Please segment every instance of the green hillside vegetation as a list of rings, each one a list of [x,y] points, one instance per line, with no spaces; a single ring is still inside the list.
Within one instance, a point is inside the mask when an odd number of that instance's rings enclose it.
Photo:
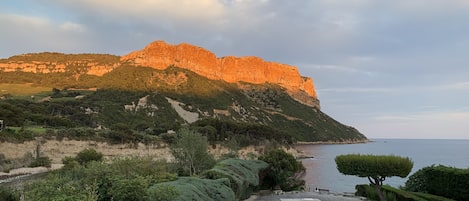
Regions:
[[[50,92],[52,88],[47,87],[35,86],[31,86],[31,84],[13,84],[1,83],[0,86],[0,97],[9,98],[7,97],[16,96],[26,96],[30,97],[31,95],[35,95],[42,92]]]
[[[102,76],[85,75],[78,66],[68,66],[66,73],[48,73],[0,72],[0,83],[16,86],[25,86],[26,82],[32,86],[53,89],[48,93],[37,93],[35,99],[23,98],[20,102],[17,96],[9,96],[0,102],[0,119],[4,119],[8,126],[24,127],[30,125],[51,128],[99,128],[111,129],[117,127],[125,127],[126,134],[109,134],[129,137],[133,134],[158,135],[169,130],[177,130],[183,125],[188,124],[166,100],[170,98],[184,104],[180,105],[186,111],[200,114],[198,119],[216,119],[223,122],[237,122],[239,129],[230,131],[217,129],[217,136],[207,136],[212,140],[222,141],[230,134],[254,136],[250,133],[239,133],[248,130],[266,130],[259,135],[269,136],[280,142],[290,143],[294,141],[357,141],[366,140],[366,137],[354,128],[341,124],[317,109],[302,104],[292,99],[281,87],[274,85],[256,85],[244,83],[234,84],[207,79],[190,71],[172,66],[163,71],[147,67],[137,67],[121,64],[121,66]],[[61,61],[69,59],[95,60],[109,64],[117,61],[114,55],[64,55],[53,53],[27,54],[33,60],[48,60],[49,56]],[[126,105],[137,104],[142,97],[146,97],[149,106],[135,110],[125,110]],[[71,89],[86,89],[88,88],[99,89],[95,91],[80,91]],[[279,134],[286,137],[272,136]],[[46,101],[42,99],[51,96]],[[261,140],[265,136],[256,138]],[[12,57],[13,60],[21,58]],[[214,127],[214,125],[203,125]]]
[[[92,61],[97,62],[100,64],[104,64],[115,63],[119,62],[120,58],[121,57],[113,55],[105,54],[66,54],[54,52],[44,52],[42,53],[31,53],[13,56],[6,59],[0,59],[0,63],[5,63],[9,61],[17,61],[30,62],[34,61],[45,62],[50,62],[65,63],[71,61]]]

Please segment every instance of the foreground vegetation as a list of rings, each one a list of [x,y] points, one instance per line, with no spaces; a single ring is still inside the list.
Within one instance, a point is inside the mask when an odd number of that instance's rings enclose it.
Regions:
[[[404,189],[410,191],[426,193],[447,197],[456,200],[469,200],[469,169],[462,169],[440,165],[436,166],[431,166],[423,168],[419,170],[409,177],[409,179],[406,183]]]
[[[368,155],[352,154],[347,155],[341,155],[336,157],[335,160],[337,165],[337,169],[342,173],[346,175],[353,175],[361,177],[367,177],[369,181],[371,186],[375,188],[377,194],[381,201],[385,201],[387,200],[382,190],[383,182],[387,177],[398,176],[404,178],[409,174],[413,166],[413,162],[409,158],[405,158],[391,155],[387,156]]]
[[[418,192],[407,191],[391,187],[387,185],[383,185],[381,189],[382,189],[384,196],[387,201],[455,201],[455,200],[447,198],[426,193]],[[371,185],[356,185],[356,191],[357,189],[356,195],[365,197],[371,200],[380,200],[379,196],[377,193],[375,188]]]
[[[337,169],[342,173],[348,175],[353,175],[361,177],[367,177],[370,183],[369,185],[356,185],[356,195],[366,197],[370,200],[391,201],[442,201],[469,200],[469,169],[461,169],[439,165],[422,168],[410,176],[404,187],[397,189],[387,185],[382,185],[386,177],[397,176],[404,178],[409,174],[412,168],[413,164],[410,159],[396,156],[381,156],[352,154],[337,156],[335,160],[337,165]]]
[[[64,165],[62,169],[51,172],[46,178],[38,180],[24,187],[22,191],[0,188],[0,200],[5,199],[18,200],[20,193],[27,200],[97,200],[101,201],[138,200],[192,200],[208,201],[214,200],[238,200],[248,198],[253,191],[263,188],[272,189],[279,186],[283,189],[283,182],[272,183],[271,171],[275,170],[278,175],[274,175],[277,181],[290,181],[289,190],[298,189],[304,182],[293,176],[305,168],[290,155],[281,150],[273,149],[268,150],[259,158],[265,160],[242,160],[233,156],[228,158],[215,160],[213,156],[208,153],[208,142],[206,137],[192,130],[184,128],[177,132],[175,141],[169,146],[174,156],[174,161],[166,161],[135,157],[129,158],[120,158],[105,162],[102,154],[93,149],[84,149],[74,157],[65,157],[62,161]],[[294,169],[289,163],[295,161]],[[274,158],[279,154],[285,157],[279,158]]]

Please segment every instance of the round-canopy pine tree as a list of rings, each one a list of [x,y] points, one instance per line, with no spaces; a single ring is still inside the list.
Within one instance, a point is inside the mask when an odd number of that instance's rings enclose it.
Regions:
[[[346,175],[354,175],[360,177],[367,177],[371,184],[376,188],[378,195],[382,201],[386,201],[381,190],[381,187],[386,178],[387,177],[398,176],[403,178],[407,176],[410,172],[413,166],[413,162],[409,158],[405,157],[406,158],[392,155],[369,155],[351,154],[346,155],[340,155],[335,158],[335,163],[336,161],[338,171]]]

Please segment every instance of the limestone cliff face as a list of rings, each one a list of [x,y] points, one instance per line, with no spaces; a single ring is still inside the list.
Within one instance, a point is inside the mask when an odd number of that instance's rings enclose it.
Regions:
[[[13,72],[18,71],[34,73],[57,73],[72,72],[78,74],[84,74],[102,76],[102,75],[111,71],[118,66],[118,60],[114,62],[106,63],[99,62],[94,59],[87,58],[88,55],[71,55],[56,53],[40,53],[36,54],[27,54],[15,56],[9,59],[0,60],[0,72]],[[103,55],[97,55],[100,57],[115,57],[117,56]]]
[[[291,97],[302,103],[319,108],[319,103],[312,79],[300,75],[297,68],[289,65],[265,61],[260,58],[251,56],[243,57],[235,57],[231,56],[227,57],[217,58],[215,54],[202,48],[187,44],[172,45],[168,44],[163,41],[157,41],[148,45],[142,50],[136,51],[121,57],[121,62],[126,62],[138,66],[146,66],[162,70],[172,65],[190,70],[209,79],[226,81],[231,83],[244,82],[255,84],[259,84],[270,83],[279,85],[285,88]]]

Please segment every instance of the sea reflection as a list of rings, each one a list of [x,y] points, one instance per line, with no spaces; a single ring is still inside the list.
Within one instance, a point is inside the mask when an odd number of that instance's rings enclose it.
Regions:
[[[358,179],[351,176],[347,176],[340,173],[337,169],[335,163],[335,158],[336,154],[331,154],[331,152],[327,150],[325,146],[334,146],[332,145],[297,145],[296,148],[301,151],[308,156],[313,156],[314,158],[303,159],[301,160],[306,169],[306,172],[303,178],[305,181],[306,186],[306,190],[314,191],[316,188],[321,189],[326,189],[332,192],[342,193],[345,192],[354,192],[354,188],[357,183],[352,180]],[[362,183],[366,183],[365,179]]]
[[[315,158],[306,158],[301,160],[301,161],[306,169],[306,173],[303,177],[306,183],[306,190],[311,191],[312,191],[316,188],[327,188],[325,187],[320,184],[325,182],[321,182],[321,174],[318,173],[322,172],[322,169],[321,171],[322,167],[319,163],[321,162],[317,158],[321,156],[320,151],[318,145],[297,145],[296,148],[297,149],[303,152],[306,156],[311,156]]]

